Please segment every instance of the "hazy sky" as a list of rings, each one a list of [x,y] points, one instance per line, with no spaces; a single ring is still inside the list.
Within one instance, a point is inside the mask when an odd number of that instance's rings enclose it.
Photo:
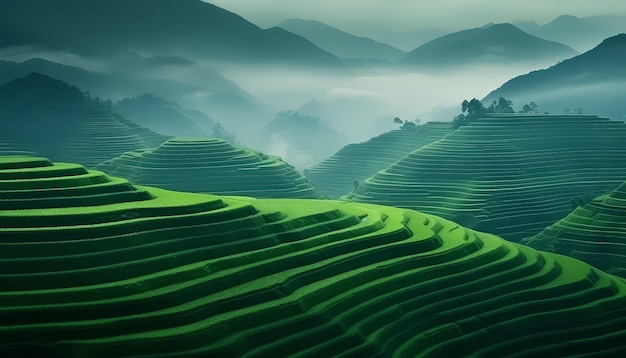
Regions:
[[[453,30],[481,26],[490,22],[507,22],[532,19],[540,23],[547,23],[558,15],[567,14],[581,17],[593,15],[626,15],[626,0],[471,0],[306,0],[204,0],[233,12],[262,27],[272,27],[284,19],[295,18],[314,19],[336,26],[352,27],[356,23],[366,23],[380,25],[398,30],[407,30],[423,27],[439,27]]]

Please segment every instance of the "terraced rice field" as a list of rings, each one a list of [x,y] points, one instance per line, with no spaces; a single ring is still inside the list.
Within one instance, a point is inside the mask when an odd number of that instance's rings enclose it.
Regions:
[[[73,164],[51,163],[44,158],[4,157],[0,162],[0,356],[39,356],[98,357],[131,356],[183,357],[230,356],[348,356],[359,357],[394,356],[546,356],[603,353],[617,355],[626,354],[626,283],[572,258],[542,252],[459,226],[448,220],[410,210],[366,204],[321,200],[287,199],[259,199],[173,192],[139,185]]]
[[[608,194],[597,197],[589,203],[576,209],[563,219],[548,227],[538,234],[522,241],[526,244],[536,248],[570,256],[591,264],[608,272],[613,273],[622,277],[626,277],[626,182]]]
[[[12,151],[1,151],[0,154],[6,155],[17,154],[27,152],[48,156],[56,160],[77,162],[91,168],[104,161],[128,151],[143,148],[157,146],[172,137],[159,134],[136,124],[120,116],[113,114],[100,114],[85,117],[66,124],[56,132],[45,133],[45,130],[37,130],[31,133],[17,125],[13,132],[4,135],[0,133],[0,151],[2,146],[12,146]]]
[[[365,179],[384,169],[418,148],[441,138],[450,131],[450,123],[445,122],[430,122],[409,130],[396,130],[384,133],[365,142],[347,145],[331,157],[312,167],[304,170],[304,174],[313,182],[318,189],[331,198],[338,198],[354,189],[354,180],[361,182]]]
[[[388,168],[380,171],[360,185],[357,191],[347,194],[344,198],[354,201],[388,205],[419,210],[450,219],[478,230],[492,232],[514,242],[534,235],[565,216],[573,209],[572,199],[609,191],[623,182],[626,174],[626,124],[591,115],[496,115],[483,118],[458,129],[441,139],[414,151]]]
[[[241,195],[257,197],[306,198],[322,198],[323,196],[309,181],[293,168],[277,157],[269,155],[247,148],[233,145],[226,141],[216,138],[174,138],[155,148],[129,152],[101,164],[96,168],[112,175],[124,177],[136,183],[174,190],[209,193],[225,195]]]

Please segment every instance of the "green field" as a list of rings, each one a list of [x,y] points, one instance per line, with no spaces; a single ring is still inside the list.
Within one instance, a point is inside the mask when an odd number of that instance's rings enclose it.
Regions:
[[[97,169],[105,171],[110,174],[124,177],[136,183],[174,190],[209,193],[224,195],[234,195],[258,197],[295,198],[323,198],[322,194],[304,177],[292,167],[277,157],[244,147],[234,145],[224,140],[216,138],[174,138],[155,148],[129,152],[98,165]]]
[[[545,253],[462,227],[450,221],[416,211],[369,204],[299,199],[268,199],[183,193],[141,186],[72,164],[52,163],[43,158],[3,157],[0,161],[0,356],[48,356],[101,357],[124,356],[196,357],[215,356],[467,356],[546,356],[602,353],[618,355],[626,352],[626,283],[572,258]]]

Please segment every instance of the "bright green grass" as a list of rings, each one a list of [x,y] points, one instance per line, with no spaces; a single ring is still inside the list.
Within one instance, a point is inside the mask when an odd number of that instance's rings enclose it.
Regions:
[[[325,200],[275,199],[183,193],[128,184],[127,192],[144,191],[148,197],[128,197],[101,205],[57,207],[53,203],[64,199],[48,197],[50,208],[0,209],[0,349],[13,355],[54,354],[79,357],[144,356],[192,357],[205,356],[466,356],[479,353],[496,355],[525,354],[540,356],[566,349],[574,336],[578,348],[590,352],[611,352],[626,348],[623,340],[617,340],[610,332],[626,331],[626,283],[579,261],[559,255],[545,253],[466,228],[439,217],[410,210],[370,204]],[[75,194],[92,197],[94,188],[103,187],[103,196],[116,180],[96,171],[87,172],[105,180],[73,188]],[[75,176],[46,165],[34,177],[50,176],[49,184]],[[45,188],[29,189],[29,179],[16,179],[12,191],[45,191]],[[13,163],[34,174],[36,164]]]

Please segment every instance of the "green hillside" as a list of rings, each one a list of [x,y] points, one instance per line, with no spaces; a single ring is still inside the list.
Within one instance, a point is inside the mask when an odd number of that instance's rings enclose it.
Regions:
[[[170,137],[162,135],[140,126],[111,111],[101,103],[85,96],[79,89],[64,82],[38,73],[31,73],[25,77],[12,80],[0,87],[0,151],[4,147],[10,148],[4,154],[14,154],[18,152],[29,152],[48,156],[54,160],[78,162],[89,167],[130,150],[158,146]]]
[[[331,157],[312,167],[304,170],[305,175],[325,194],[332,198],[337,198],[354,189],[354,180],[360,182],[392,164],[416,149],[441,138],[450,131],[450,123],[430,122],[408,130],[395,130],[384,133],[365,142],[350,144],[344,147]]]
[[[156,148],[140,150],[127,153],[98,165],[97,169],[102,170],[112,175],[125,177],[133,182],[173,190],[210,193],[224,195],[240,195],[262,197],[322,198],[323,196],[309,181],[293,168],[277,157],[265,154],[245,147],[233,145],[224,140],[216,138],[176,138],[167,141]]]
[[[540,249],[570,256],[589,263],[606,271],[626,278],[626,182],[609,194],[596,197],[590,202],[577,208],[563,219],[548,227],[538,234],[522,241],[527,245]]]
[[[227,197],[175,192],[140,186],[73,164],[53,163],[41,158],[5,157],[0,160],[0,196],[3,203],[0,220],[0,356],[48,356],[81,357],[144,356],[178,357],[324,356],[546,356],[602,353],[620,355],[626,351],[626,283],[572,258],[542,252],[468,229],[431,215],[396,208],[335,201]]]
[[[360,185],[356,191],[344,196],[349,200],[411,208],[447,218],[478,230],[494,233],[512,241],[535,235],[547,226],[564,217],[572,210],[572,199],[591,194],[596,195],[610,190],[623,182],[626,175],[626,125],[622,122],[589,115],[527,115],[515,114],[483,117],[454,131],[443,138],[411,153],[388,168],[380,171]]]

